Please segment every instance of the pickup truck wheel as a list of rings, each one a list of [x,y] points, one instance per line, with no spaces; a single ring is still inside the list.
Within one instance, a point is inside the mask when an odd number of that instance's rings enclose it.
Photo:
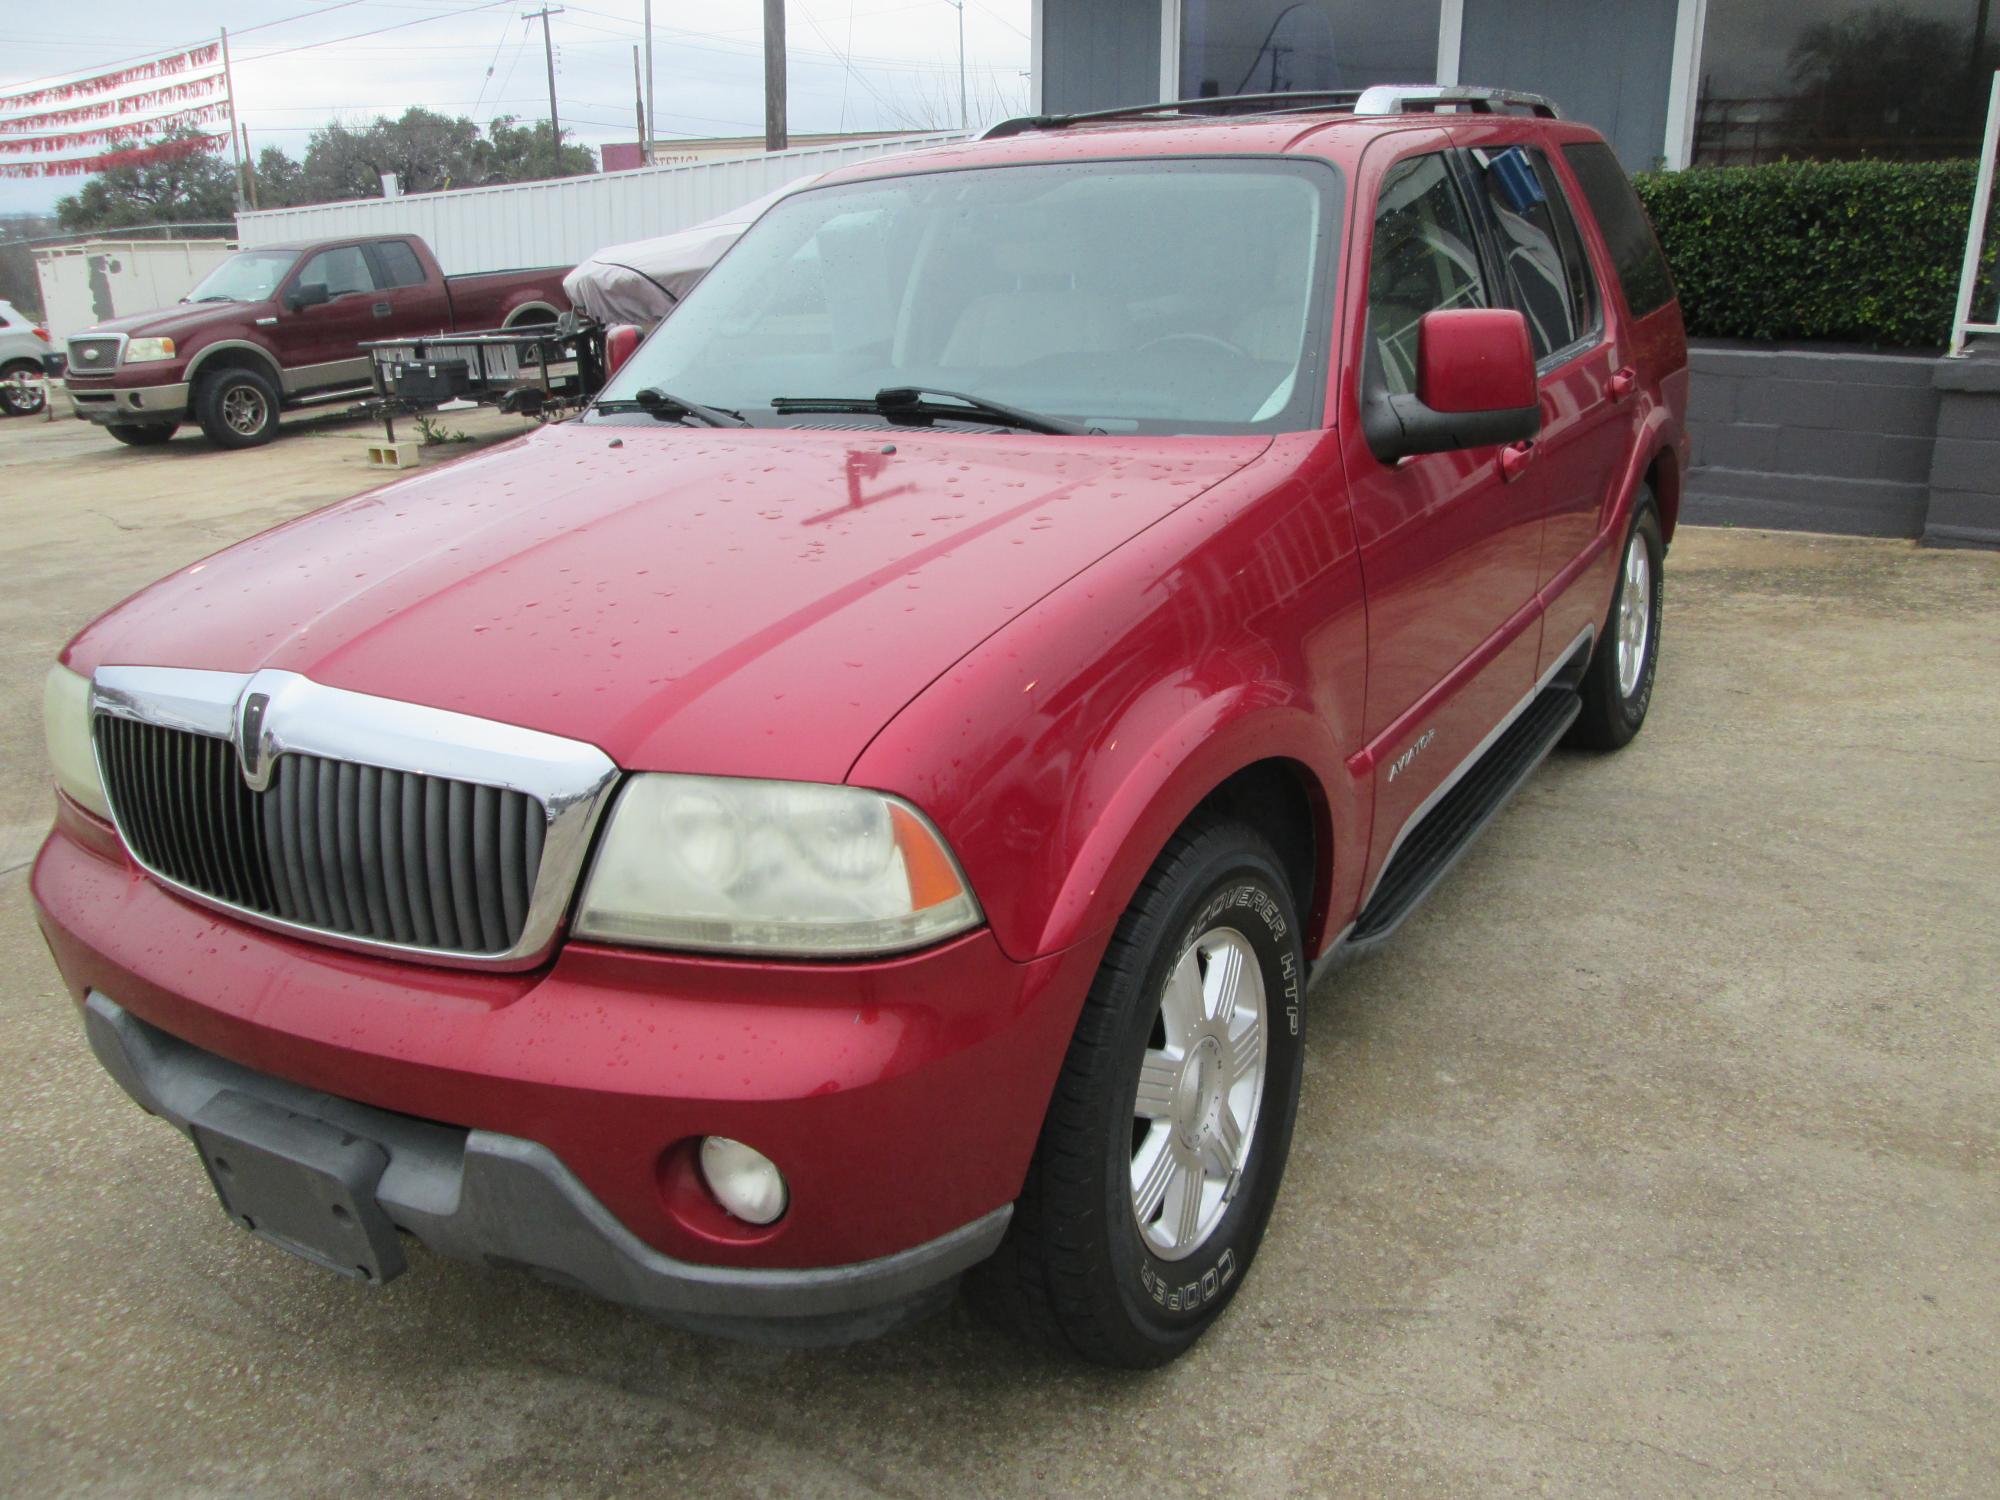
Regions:
[[[1102,1365],[1142,1369],[1166,1363],[1196,1342],[1241,1286],[1268,1222],[1288,1153],[1302,1070],[1301,1000],[1305,969],[1296,915],[1280,862],[1263,838],[1237,823],[1216,819],[1194,823],[1177,835],[1118,924],[1074,1034],[1006,1240],[972,1278],[972,1297],[990,1314]]]
[[[214,445],[227,449],[238,449],[261,445],[277,435],[279,419],[279,397],[276,387],[262,372],[248,368],[227,368],[208,376],[201,382],[195,401],[196,416],[205,434]]]
[[[1568,737],[1572,743],[1605,751],[1623,747],[1639,732],[1648,711],[1656,675],[1663,607],[1663,543],[1659,516],[1649,491],[1640,490],[1620,560],[1619,573],[1606,623],[1600,634],[1582,685],[1583,708]]]
[[[124,424],[111,425],[106,429],[115,440],[128,446],[143,447],[161,445],[170,440],[177,430],[178,424],[169,422],[160,423]]]
[[[35,363],[23,360],[0,367],[0,415],[13,416],[33,415],[43,410],[46,404],[45,388],[35,383],[41,375],[40,367]]]

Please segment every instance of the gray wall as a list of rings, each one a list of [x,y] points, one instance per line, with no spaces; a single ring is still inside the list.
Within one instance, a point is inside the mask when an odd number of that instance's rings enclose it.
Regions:
[[[1465,0],[1459,80],[1463,83],[1515,88],[1549,95],[1570,116],[1602,130],[1629,171],[1649,170],[1659,164],[1663,148],[1677,0],[1623,0],[1615,5],[1598,0]]]
[[[1934,358],[1697,345],[1691,351],[1690,427],[1692,454],[1681,518],[1694,524],[1725,524],[1910,538],[1924,535],[1939,417]]]
[[[1042,109],[1048,113],[1078,112],[1154,102],[1160,98],[1160,0],[1043,0],[1043,34]]]
[[[1995,341],[1979,340],[1970,358],[1938,360],[1934,382],[1941,400],[1930,480],[1931,492],[1924,533],[1925,541],[1938,545],[2000,548],[2000,350],[1990,347]]]

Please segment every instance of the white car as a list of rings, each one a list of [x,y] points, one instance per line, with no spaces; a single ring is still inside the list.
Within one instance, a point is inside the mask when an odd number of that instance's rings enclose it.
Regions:
[[[53,348],[48,331],[6,301],[0,299],[0,415],[30,415],[40,412],[46,404],[42,356]]]

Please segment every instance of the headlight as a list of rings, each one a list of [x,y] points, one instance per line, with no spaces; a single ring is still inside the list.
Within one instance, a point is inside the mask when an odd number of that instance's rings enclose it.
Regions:
[[[46,676],[44,698],[45,734],[49,758],[58,787],[76,802],[108,821],[111,814],[98,771],[91,735],[90,680],[57,663]]]
[[[169,337],[131,339],[126,346],[122,361],[127,364],[160,361],[174,358],[176,353],[174,340]]]
[[[578,936],[662,947],[801,956],[847,956],[888,953],[928,944],[978,924],[981,912],[948,848],[923,816],[898,798],[847,786],[650,774],[632,777],[619,796],[588,879],[576,925]]]

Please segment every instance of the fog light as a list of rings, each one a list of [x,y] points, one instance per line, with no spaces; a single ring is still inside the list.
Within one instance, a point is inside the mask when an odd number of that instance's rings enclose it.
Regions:
[[[788,1195],[782,1174],[767,1157],[739,1141],[710,1135],[701,1141],[700,1162],[703,1178],[723,1208],[736,1217],[756,1225],[767,1225],[777,1220],[786,1210]]]

